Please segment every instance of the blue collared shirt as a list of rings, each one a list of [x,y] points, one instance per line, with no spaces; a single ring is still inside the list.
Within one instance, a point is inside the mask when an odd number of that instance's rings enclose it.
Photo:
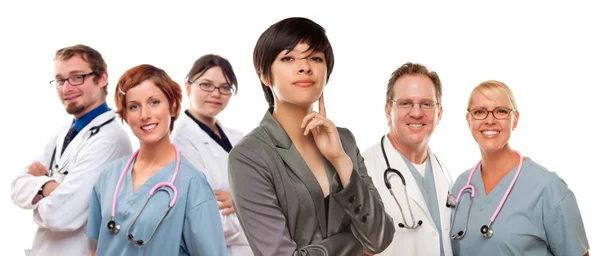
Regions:
[[[103,103],[94,109],[84,115],[78,119],[73,120],[76,130],[79,132],[93,120],[98,116],[110,110],[110,109],[106,103]]]

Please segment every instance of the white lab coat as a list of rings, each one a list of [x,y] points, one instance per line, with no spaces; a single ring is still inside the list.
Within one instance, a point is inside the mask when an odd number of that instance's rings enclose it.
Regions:
[[[104,167],[107,163],[124,156],[132,154],[132,146],[128,136],[120,124],[118,118],[100,128],[99,132],[88,139],[91,133],[90,128],[101,124],[116,116],[112,110],[98,116],[78,133],[67,147],[62,155],[60,153],[65,136],[70,127],[70,123],[61,128],[47,143],[42,154],[35,159],[49,169],[53,152],[56,147],[56,153],[53,165],[63,166],[69,174],[65,175],[55,172],[52,177],[42,176],[35,177],[27,173],[27,167],[16,176],[11,185],[11,197],[14,204],[23,209],[33,209],[34,220],[38,227],[30,253],[33,256],[42,255],[47,256],[62,255],[91,255],[95,246],[85,233],[92,188]],[[33,205],[32,200],[42,185],[51,179],[61,184],[49,196],[44,198]]]
[[[178,148],[183,156],[193,165],[206,176],[206,178],[213,189],[227,192],[231,192],[228,177],[228,153],[216,142],[191,118],[185,114],[176,121],[174,130],[171,136],[173,142]],[[221,215],[221,219],[229,254],[235,256],[241,256],[252,255],[251,249],[237,217],[236,213],[225,216]],[[243,136],[241,132],[228,128],[217,122],[233,146],[239,142]]]
[[[385,185],[384,180],[384,172],[387,167],[381,148],[380,141],[366,150],[362,153],[368,172],[382,199],[387,213],[393,218],[396,229],[393,241],[387,249],[378,255],[402,255],[439,256],[440,252],[439,236],[438,231],[429,211],[427,204],[411,172],[408,168],[399,151],[394,148],[386,135],[384,142],[384,147],[391,167],[402,173],[405,179],[408,196],[416,222],[421,219],[424,223],[416,229],[412,230],[398,227],[398,222],[403,222],[401,213],[396,202]],[[439,207],[441,212],[440,216],[441,228],[443,232],[442,239],[445,255],[452,255],[449,233],[452,208],[446,207],[448,192],[452,187],[453,181],[449,172],[442,162],[438,163],[433,152],[429,149],[428,156],[434,156],[431,160],[434,176]],[[390,174],[390,183],[396,197],[404,212],[407,224],[411,225],[412,221],[407,204],[403,186],[400,178]]]

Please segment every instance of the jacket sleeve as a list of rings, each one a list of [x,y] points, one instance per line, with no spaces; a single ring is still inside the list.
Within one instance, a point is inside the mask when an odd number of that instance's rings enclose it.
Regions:
[[[300,248],[296,244],[291,238],[286,219],[278,203],[279,199],[275,192],[270,173],[264,160],[251,150],[238,145],[229,153],[229,179],[231,185],[234,205],[240,221],[251,248],[255,255],[262,255],[269,256],[273,255],[300,256],[317,255],[321,256],[332,255],[362,255],[362,247],[351,232],[347,232],[334,235],[322,241]]]
[[[31,203],[41,186],[52,179],[52,178],[45,176],[34,176],[27,173],[28,169],[28,166],[16,175],[11,184],[11,199],[15,205],[23,209],[33,209],[35,206]],[[55,144],[56,134],[47,142],[42,154],[35,158],[33,162],[39,162],[48,169]]]
[[[351,175],[350,181],[347,186],[337,193],[331,193],[332,198],[343,208],[347,215],[351,217],[352,224],[351,228],[352,232],[366,250],[372,254],[380,253],[386,249],[392,241],[395,231],[393,220],[386,212],[381,198],[368,173],[364,163],[364,159],[356,145],[355,139],[350,131],[346,129],[342,129],[340,135],[344,134],[350,141],[349,145],[351,145],[356,149],[351,151],[356,153],[356,163],[353,163],[354,168]],[[337,173],[335,178],[337,179]]]
[[[89,214],[89,206],[93,187],[101,173],[108,163],[109,163],[131,152],[122,152],[121,148],[117,144],[123,142],[116,142],[113,140],[97,140],[88,142],[90,144],[79,152],[75,163],[71,163],[72,168],[57,188],[48,196],[38,202],[34,215],[35,222],[41,227],[50,229],[54,231],[71,231],[76,230],[85,225]]]

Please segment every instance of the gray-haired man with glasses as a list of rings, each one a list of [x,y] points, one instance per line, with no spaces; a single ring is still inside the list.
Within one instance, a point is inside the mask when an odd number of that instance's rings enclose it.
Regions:
[[[363,153],[364,161],[370,176],[378,190],[384,203],[386,212],[392,216],[396,223],[396,231],[392,243],[385,251],[377,255],[452,255],[449,233],[451,208],[455,203],[449,193],[452,186],[452,179],[447,169],[429,147],[430,138],[442,116],[442,86],[438,74],[421,65],[408,62],[393,72],[387,86],[385,110],[389,132]]]
[[[11,185],[11,197],[14,204],[23,209],[33,209],[33,220],[38,226],[31,250],[26,250],[31,255],[91,255],[95,247],[85,234],[85,225],[87,221],[91,190],[99,175],[107,163],[132,153],[132,146],[128,136],[119,123],[114,120],[116,115],[106,104],[108,77],[106,64],[101,54],[95,50],[85,45],[76,45],[57,50],[54,61],[54,78],[48,83],[56,89],[59,98],[67,113],[73,116],[73,120],[64,126],[50,138],[40,155],[28,166],[18,173]]]

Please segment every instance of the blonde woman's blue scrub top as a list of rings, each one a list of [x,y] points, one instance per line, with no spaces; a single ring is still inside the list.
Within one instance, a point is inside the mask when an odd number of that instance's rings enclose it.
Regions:
[[[176,164],[176,159],[151,177],[134,192],[131,173],[134,163],[132,163],[120,187],[117,200],[116,221],[120,226],[120,231],[114,235],[107,227],[107,223],[111,220],[111,212],[114,192],[121,173],[130,157],[125,157],[110,164],[101,175],[94,187],[92,192],[89,219],[86,232],[87,236],[97,241],[97,256],[108,255],[112,256],[123,255],[203,255],[227,256],[227,250],[217,204],[212,190],[202,173],[198,171],[182,156],[179,171],[175,183],[178,193],[178,198],[175,204],[158,228],[151,241],[143,246],[138,246],[127,239],[127,228],[132,223],[148,197],[151,189],[160,182],[168,182],[172,179]],[[172,191],[167,187],[163,187],[155,192],[131,229],[131,233],[137,241],[139,239],[147,241],[155,227],[166,210],[173,195]]]
[[[454,255],[517,255],[540,256],[552,255],[559,256],[582,256],[590,249],[580,212],[574,194],[559,176],[530,159],[525,157],[521,172],[495,221],[491,226],[494,232],[492,238],[484,238],[480,231],[481,225],[487,225],[504,195],[516,173],[517,167],[511,170],[494,188],[490,193],[486,195],[479,166],[475,172],[471,182],[476,191],[471,210],[468,229],[464,237],[460,240],[451,239]],[[454,225],[451,231],[452,236],[464,229],[469,203],[469,193],[463,192]],[[458,177],[453,188],[453,195],[457,196],[459,191],[467,183],[471,168]]]

